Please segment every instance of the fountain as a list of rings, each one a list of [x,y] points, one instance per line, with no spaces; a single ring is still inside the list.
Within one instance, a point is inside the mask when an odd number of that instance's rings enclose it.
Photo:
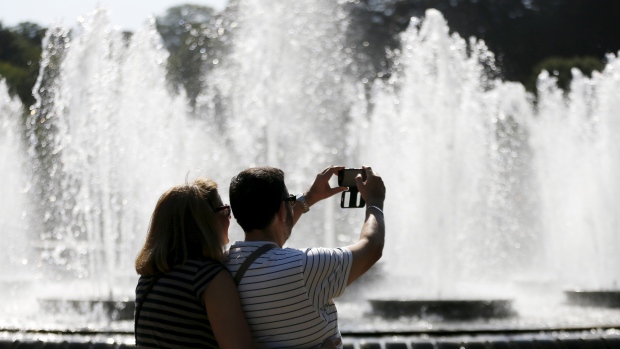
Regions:
[[[462,38],[448,35],[448,26],[439,12],[428,11],[424,22],[419,27],[414,22],[402,36],[403,50],[397,58],[401,69],[388,84],[399,88],[381,88],[376,98],[375,114],[371,115],[370,138],[380,140],[397,137],[398,141],[387,144],[368,144],[369,162],[382,169],[388,183],[401,183],[388,204],[388,210],[410,212],[414,214],[397,216],[397,227],[408,227],[413,237],[399,243],[398,251],[385,257],[391,273],[410,285],[395,295],[393,290],[381,296],[392,300],[376,299],[372,305],[384,313],[384,307],[411,307],[415,314],[432,313],[445,317],[506,316],[511,313],[505,285],[516,274],[528,271],[540,247],[535,244],[538,234],[530,203],[524,195],[530,180],[526,175],[529,156],[523,123],[530,112],[523,87],[488,79],[487,70],[494,69],[494,58],[481,41],[470,40],[469,44]],[[410,264],[425,266],[413,273]],[[490,311],[471,312],[490,306]],[[402,159],[394,163],[393,158]]]
[[[542,221],[548,234],[549,264],[571,290],[564,291],[569,301],[585,305],[620,306],[619,280],[620,276],[620,257],[611,251],[618,247],[620,222],[615,214],[620,204],[617,198],[619,190],[613,174],[618,168],[617,160],[620,150],[613,138],[620,126],[614,117],[620,109],[620,104],[615,96],[619,87],[618,72],[620,62],[615,56],[609,55],[606,70],[587,79],[579,71],[574,70],[571,91],[564,99],[555,85],[555,79],[544,73],[539,78],[539,91],[540,95],[539,110],[540,117],[532,128],[533,142],[540,150],[540,156],[537,160],[540,173],[544,217]],[[561,198],[566,201],[563,205],[553,204]],[[551,129],[555,135],[552,141],[548,135]]]
[[[126,44],[120,32],[111,28],[105,11],[97,11],[70,35],[68,30],[60,27],[50,28],[46,40],[40,76],[34,90],[37,103],[32,107],[28,128],[31,147],[34,186],[40,200],[37,209],[45,227],[30,238],[38,241],[36,251],[40,258],[40,270],[49,276],[41,279],[52,281],[43,295],[37,296],[43,309],[54,314],[61,305],[73,305],[89,313],[95,308],[111,308],[121,313],[126,306],[122,302],[132,300],[136,275],[130,268],[141,242],[138,233],[146,230],[151,209],[161,192],[186,175],[183,153],[183,143],[174,136],[186,128],[185,105],[182,96],[174,97],[167,92],[164,63],[167,56],[152,20]],[[67,288],[75,289],[69,296],[66,292]],[[134,312],[129,308],[129,319]]]
[[[29,257],[28,251],[29,247],[27,241],[21,237],[26,235],[30,229],[35,229],[36,225],[33,221],[34,215],[28,209],[29,202],[27,194],[31,189],[27,181],[28,175],[24,154],[24,141],[18,132],[22,119],[23,107],[17,99],[9,97],[8,90],[4,80],[0,78],[0,173],[2,173],[2,184],[0,188],[0,197],[10,199],[0,201],[0,211],[4,213],[0,217],[0,232],[13,232],[13,234],[3,234],[6,252],[0,258],[0,282],[1,288],[13,296],[19,296],[20,291],[29,288],[31,280],[27,275],[31,275],[32,265],[35,261]]]
[[[339,4],[325,0],[285,2],[250,0],[237,2],[236,11],[216,32],[228,48],[222,57],[206,57],[212,68],[205,77],[206,85],[191,111],[182,92],[165,84],[166,52],[151,19],[128,40],[109,23],[105,9],[89,14],[72,29],[54,25],[48,32],[35,97],[22,146],[14,116],[22,113],[0,83],[0,150],[3,173],[12,173],[0,186],[0,206],[0,226],[13,247],[0,271],[2,283],[13,285],[0,308],[0,328],[13,331],[72,331],[130,336],[134,324],[120,315],[130,305],[137,280],[132,262],[144,238],[150,213],[161,191],[187,178],[207,174],[226,189],[232,175],[249,166],[270,164],[285,170],[290,192],[303,191],[319,169],[338,162],[349,167],[372,163],[389,187],[385,211],[388,224],[386,252],[380,262],[338,302],[342,333],[349,333],[508,332],[620,327],[620,310],[566,305],[563,292],[569,289],[617,291],[619,270],[617,212],[620,187],[613,180],[619,148],[612,140],[620,125],[614,118],[620,108],[615,96],[620,89],[619,60],[610,54],[606,71],[589,79],[576,72],[570,95],[563,96],[552,77],[541,74],[537,104],[521,85],[495,79],[494,57],[482,42],[448,34],[448,25],[438,11],[428,11],[423,19],[413,20],[393,58],[396,69],[387,80],[359,80],[342,33],[348,17]],[[310,245],[341,246],[356,240],[364,210],[341,210],[336,199],[326,201],[306,215],[287,244],[293,248]],[[239,226],[231,226],[231,240],[243,238]],[[396,306],[398,310],[372,309],[371,303]]]

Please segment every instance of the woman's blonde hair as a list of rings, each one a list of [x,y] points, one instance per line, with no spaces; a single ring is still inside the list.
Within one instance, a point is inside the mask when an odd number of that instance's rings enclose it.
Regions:
[[[176,186],[165,192],[159,199],[152,215],[145,243],[136,259],[135,267],[138,274],[143,275],[151,275],[161,272],[166,272],[176,265],[183,264],[186,260],[207,257],[217,260],[223,260],[223,248],[224,244],[222,230],[223,228],[216,216],[214,209],[221,204],[215,181],[198,177],[193,183]]]

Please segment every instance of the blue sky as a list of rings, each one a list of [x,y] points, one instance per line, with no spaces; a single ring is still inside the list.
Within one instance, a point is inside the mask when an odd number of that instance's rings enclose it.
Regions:
[[[150,15],[158,16],[163,15],[168,8],[178,5],[188,3],[210,6],[221,11],[229,0],[192,0],[188,1],[178,0],[27,0],[5,1],[0,8],[0,20],[4,26],[12,26],[20,22],[30,21],[46,27],[55,22],[61,22],[68,26],[74,26],[79,17],[87,14],[100,7],[106,7],[109,11],[111,21],[114,25],[118,25],[121,29],[134,31],[138,29]]]

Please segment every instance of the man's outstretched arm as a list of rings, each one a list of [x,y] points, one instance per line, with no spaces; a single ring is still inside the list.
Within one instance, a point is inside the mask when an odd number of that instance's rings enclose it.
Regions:
[[[386,190],[383,181],[380,176],[373,171],[370,167],[365,167],[367,178],[365,182],[362,179],[360,174],[356,179],[357,186],[360,193],[366,202],[366,214],[365,219],[358,242],[347,247],[352,251],[353,259],[351,269],[347,283],[348,286],[371,268],[381,257],[385,241],[385,225],[383,211]]]

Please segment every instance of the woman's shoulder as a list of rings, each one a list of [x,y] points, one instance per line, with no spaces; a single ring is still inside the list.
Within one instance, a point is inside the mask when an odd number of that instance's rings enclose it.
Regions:
[[[211,270],[215,271],[216,270],[225,269],[224,265],[219,261],[213,259],[207,258],[201,259],[190,259],[185,262],[185,267],[197,270],[197,271],[204,270]]]
[[[209,259],[200,259],[198,260],[192,260],[192,264],[194,265],[194,285],[198,295],[200,295],[205,290],[207,285],[213,281],[217,275],[221,274],[221,271],[225,270],[229,278],[232,278],[228,272],[225,266],[220,262],[215,260]]]

